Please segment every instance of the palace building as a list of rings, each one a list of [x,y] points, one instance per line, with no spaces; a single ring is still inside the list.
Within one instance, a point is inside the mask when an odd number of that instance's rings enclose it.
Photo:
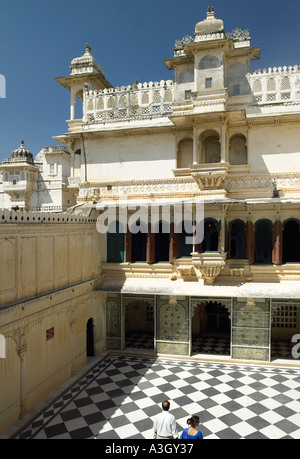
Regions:
[[[88,356],[104,352],[135,352],[184,358],[213,358],[229,361],[276,362],[299,366],[297,347],[300,330],[300,67],[294,65],[251,71],[251,62],[260,59],[260,47],[252,47],[249,32],[237,29],[227,34],[222,20],[216,17],[214,9],[208,8],[206,18],[196,24],[190,35],[176,41],[173,55],[164,61],[171,79],[119,87],[110,85],[87,43],[85,53],[72,61],[70,75],[55,79],[70,92],[70,116],[67,133],[55,137],[62,147],[46,147],[34,158],[23,144],[1,163],[0,200],[4,208],[0,216],[1,277],[0,282],[0,335],[4,336],[6,358],[0,358],[0,379],[1,391],[0,426],[6,427],[84,365]],[[82,100],[82,118],[76,119],[75,103]]]

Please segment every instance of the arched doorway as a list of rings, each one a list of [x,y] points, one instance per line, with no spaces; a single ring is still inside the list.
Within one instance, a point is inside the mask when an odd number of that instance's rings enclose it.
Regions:
[[[88,357],[94,356],[94,323],[92,318],[91,318],[87,321],[86,330],[86,352]]]
[[[262,264],[272,264],[272,237],[273,225],[271,221],[262,219],[255,223],[255,262]]]
[[[169,222],[161,221],[156,225],[155,230],[155,262],[169,262],[169,250],[170,230],[170,226]]]
[[[147,350],[153,352],[154,348],[154,304],[153,300],[141,299],[123,299],[123,306],[125,309],[125,348],[138,349]]]
[[[219,225],[217,221],[211,218],[209,218],[204,220],[204,237],[203,241],[200,245],[200,251],[201,253],[208,252],[217,252],[218,250],[219,236]]]
[[[246,234],[246,226],[244,222],[240,220],[235,220],[230,223],[229,249],[229,255],[231,259],[244,259],[246,256],[245,250]]]
[[[231,305],[226,304],[222,301],[211,299],[194,303],[193,309],[192,328],[192,354],[205,354],[230,356],[231,328]]]
[[[300,221],[295,219],[289,219],[284,223],[283,230],[283,263],[296,262],[300,262]]]

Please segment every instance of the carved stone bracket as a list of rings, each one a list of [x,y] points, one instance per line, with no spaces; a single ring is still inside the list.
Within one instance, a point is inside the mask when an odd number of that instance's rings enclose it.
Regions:
[[[203,278],[208,285],[212,285],[215,281],[215,280],[219,275],[225,266],[226,259],[227,257],[227,253],[211,253],[208,252],[204,253],[196,253],[192,254],[193,260],[193,265],[197,274],[197,278]]]
[[[198,185],[201,191],[208,190],[221,189],[223,184],[226,180],[228,175],[229,167],[228,163],[222,163],[224,164],[196,165],[191,166],[191,175]]]

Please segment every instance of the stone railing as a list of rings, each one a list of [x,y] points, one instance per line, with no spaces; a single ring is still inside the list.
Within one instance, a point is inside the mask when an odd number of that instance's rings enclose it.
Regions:
[[[172,105],[174,98],[174,86],[172,80],[165,81],[163,80],[159,82],[139,83],[134,85],[105,89],[102,91],[94,91],[90,90],[86,87],[84,92],[83,107],[83,124],[86,125],[97,123],[110,123],[133,119],[144,119],[156,117],[168,116],[172,110]]]
[[[297,66],[280,67],[256,70],[249,75],[249,82],[253,96],[253,104],[269,104],[295,102],[300,103],[300,66],[296,65]]]
[[[92,223],[96,221],[96,218],[78,214],[71,214],[67,212],[63,212],[53,213],[54,212],[22,211],[15,210],[0,209],[0,224],[3,223],[35,224],[47,224],[86,223]]]

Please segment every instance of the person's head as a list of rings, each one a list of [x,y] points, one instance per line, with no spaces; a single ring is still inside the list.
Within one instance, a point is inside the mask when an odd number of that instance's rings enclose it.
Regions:
[[[164,411],[168,411],[170,407],[170,403],[169,401],[166,401],[162,402],[162,407]]]
[[[187,424],[192,427],[194,427],[198,425],[199,425],[200,421],[200,420],[199,416],[193,415],[195,416],[190,416],[192,417],[187,420]]]

